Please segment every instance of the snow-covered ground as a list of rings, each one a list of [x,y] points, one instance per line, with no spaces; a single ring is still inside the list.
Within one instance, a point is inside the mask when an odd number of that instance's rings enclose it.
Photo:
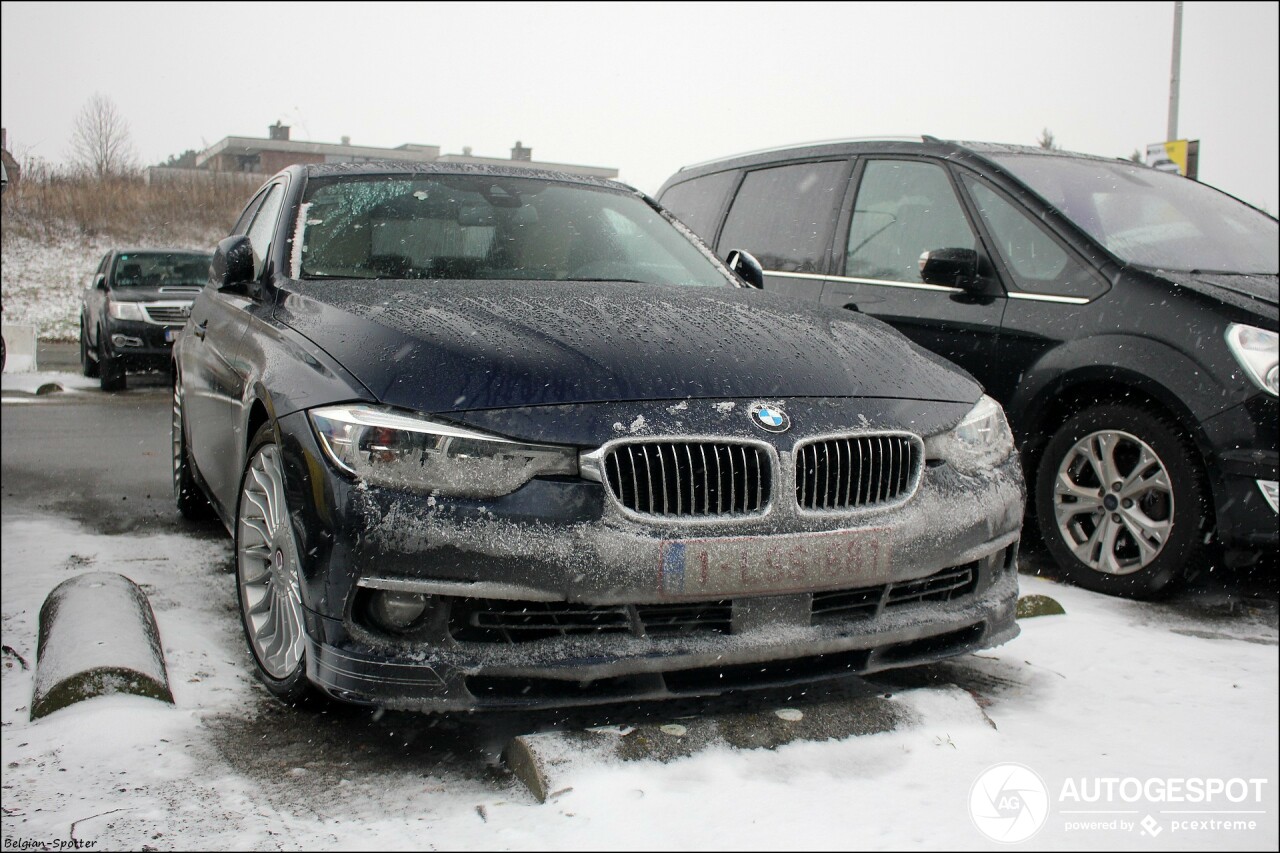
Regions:
[[[6,844],[94,841],[97,849],[988,849],[999,845],[977,829],[969,802],[982,771],[1008,761],[1032,770],[1046,785],[1048,812],[1042,829],[1022,846],[1039,849],[1276,849],[1279,692],[1275,619],[1124,601],[1024,576],[1023,593],[1047,593],[1065,605],[1066,615],[1024,620],[1022,636],[1004,647],[933,668],[947,679],[977,692],[993,728],[956,687],[899,693],[919,722],[884,734],[758,750],[712,749],[672,762],[570,761],[556,785],[561,792],[542,806],[511,776],[488,764],[467,730],[485,725],[475,717],[445,721],[409,713],[375,718],[366,711],[284,709],[272,703],[252,679],[236,614],[228,544],[210,533],[103,536],[56,517],[8,512],[3,517],[3,836]],[[140,583],[150,596],[165,647],[176,706],[133,697],[101,697],[28,722],[38,610],[45,595],[62,580],[86,571],[118,571]],[[1007,828],[1035,807],[1033,792],[1022,795],[1030,805],[982,825]],[[1217,779],[1227,789],[1205,803],[1187,795]],[[1117,779],[1114,798],[1088,801],[1103,779]],[[1253,828],[1191,828],[1192,822],[1252,821]]]
[[[120,245],[120,241],[104,237],[85,238],[69,231],[40,240],[11,233],[5,235],[0,263],[0,292],[5,322],[34,325],[41,340],[78,340],[78,326],[82,292],[106,252]],[[211,235],[208,241],[167,241],[161,238],[158,244],[209,251],[219,237]]]

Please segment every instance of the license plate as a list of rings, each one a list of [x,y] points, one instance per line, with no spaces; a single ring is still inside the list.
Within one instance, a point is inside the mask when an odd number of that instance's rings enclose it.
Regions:
[[[166,328],[164,331],[164,340],[168,343],[172,343],[177,337],[181,330],[180,328]]]
[[[890,555],[885,528],[780,536],[668,540],[661,543],[659,559],[659,587],[664,595],[674,597],[698,597],[758,594],[783,594],[823,589],[869,585],[885,582],[889,576]]]

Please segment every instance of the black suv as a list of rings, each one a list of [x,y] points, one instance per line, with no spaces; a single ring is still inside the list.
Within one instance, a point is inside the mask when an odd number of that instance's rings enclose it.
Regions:
[[[126,385],[126,370],[166,370],[169,366],[173,341],[189,316],[193,300],[207,281],[211,253],[166,249],[116,249],[104,255],[82,297],[79,340],[82,371],[87,377],[100,377],[102,390],[123,390]]]
[[[1208,186],[1129,161],[1014,146],[920,138],[823,143],[745,155],[683,169],[664,184],[657,198],[722,255],[744,249],[734,267],[770,290],[881,318],[921,344],[966,368],[1005,406],[1020,441],[1039,529],[1065,574],[1085,587],[1112,593],[1150,596],[1204,566],[1208,546],[1221,542],[1228,564],[1247,564],[1277,543],[1277,219]]]

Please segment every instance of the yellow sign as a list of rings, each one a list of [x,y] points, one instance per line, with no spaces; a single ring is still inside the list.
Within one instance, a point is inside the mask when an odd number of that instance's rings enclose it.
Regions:
[[[1184,139],[1147,145],[1147,165],[1158,170],[1174,173],[1193,178],[1197,177],[1198,140],[1192,141]]]

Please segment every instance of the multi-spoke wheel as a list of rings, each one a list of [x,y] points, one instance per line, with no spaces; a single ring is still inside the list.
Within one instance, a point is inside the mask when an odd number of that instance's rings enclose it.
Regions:
[[[175,501],[180,512],[186,519],[199,520],[212,516],[212,508],[195,480],[186,440],[185,417],[183,405],[183,391],[180,378],[174,375],[172,392],[171,441],[172,482]]]
[[[272,693],[287,701],[298,701],[311,691],[305,672],[305,645],[298,552],[286,502],[280,451],[269,424],[260,429],[251,446],[239,494],[235,536],[239,603],[246,637],[261,679]]]
[[[1105,592],[1138,596],[1152,595],[1201,568],[1208,521],[1204,486],[1193,446],[1174,424],[1144,409],[1117,404],[1088,408],[1069,419],[1050,440],[1040,464],[1036,484],[1036,509],[1045,543],[1069,578],[1083,586]]]

